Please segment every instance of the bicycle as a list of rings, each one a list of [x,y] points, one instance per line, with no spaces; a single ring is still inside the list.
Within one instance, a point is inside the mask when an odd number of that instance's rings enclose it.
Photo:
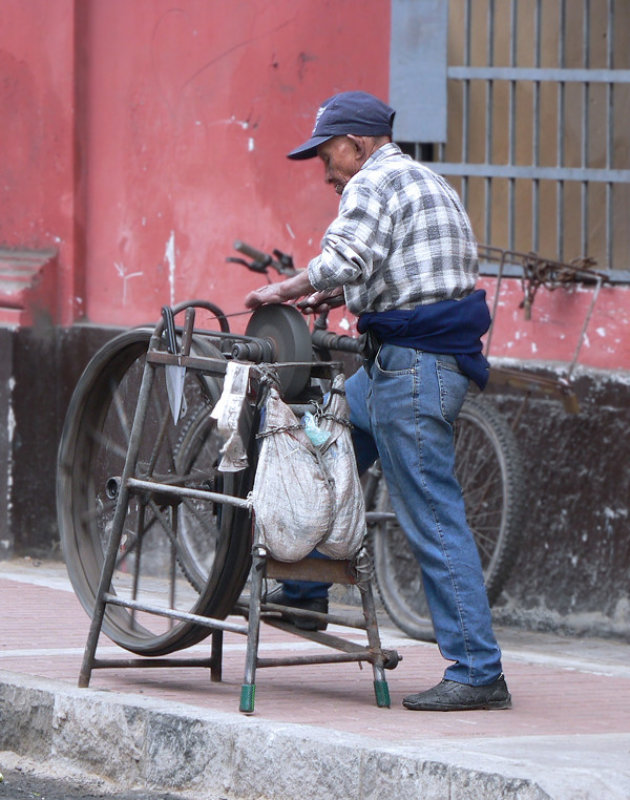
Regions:
[[[227,362],[231,359],[276,363],[284,393],[297,405],[323,397],[322,375],[317,370],[317,360],[330,361],[330,352],[360,353],[361,340],[327,331],[327,314],[319,314],[310,333],[302,315],[293,306],[264,307],[253,313],[243,336],[230,332],[227,314],[208,301],[189,301],[172,308],[174,316],[186,313],[186,325],[175,328],[167,315],[155,328],[139,327],[119,335],[95,354],[81,377],[71,399],[60,443],[57,476],[58,519],[63,553],[74,590],[89,615],[94,605],[108,534],[113,524],[134,417],[147,358],[168,364],[152,387],[144,430],[150,432],[140,444],[139,464],[144,478],[187,489],[187,496],[162,495],[135,480],[114,572],[112,592],[134,600],[148,596],[173,608],[176,602],[187,604],[190,614],[223,618],[231,613],[246,582],[250,564],[250,526],[247,508],[224,504],[218,499],[223,492],[245,499],[253,483],[253,466],[239,473],[222,473],[217,469],[221,444],[211,413],[220,396]],[[458,476],[468,503],[469,520],[479,547],[491,603],[498,595],[518,550],[524,502],[523,467],[511,429],[487,401],[471,396],[465,402],[456,431]],[[372,554],[376,584],[387,613],[400,628],[414,638],[431,638],[418,568],[391,511],[385,485],[377,465],[363,478],[369,527],[368,546]],[[119,645],[137,654],[160,656],[191,645],[208,636],[209,630],[190,621],[167,621],[127,608],[107,605],[102,630]],[[238,241],[236,249],[251,260],[236,259],[253,271],[268,274],[270,268],[285,276],[294,270],[290,257],[275,250],[272,257]],[[168,404],[167,370],[174,365],[171,356],[181,346],[176,368],[188,367],[193,376],[184,380],[182,413],[175,419]],[[196,328],[194,313],[206,311],[219,326],[218,332]],[[255,428],[257,410],[253,407],[251,425]],[[254,464],[253,442],[247,444]]]

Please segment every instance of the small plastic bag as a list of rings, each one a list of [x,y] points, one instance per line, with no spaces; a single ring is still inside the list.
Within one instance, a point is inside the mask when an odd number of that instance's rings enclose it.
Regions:
[[[311,442],[316,446],[321,446],[329,439],[330,433],[320,428],[315,417],[312,412],[308,411],[304,415],[302,422],[305,431]]]

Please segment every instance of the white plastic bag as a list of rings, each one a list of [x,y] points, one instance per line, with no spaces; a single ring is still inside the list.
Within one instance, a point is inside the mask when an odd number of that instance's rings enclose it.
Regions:
[[[318,427],[331,434],[322,445],[315,446],[292,411],[280,398],[277,390],[272,389],[266,405],[263,439],[252,495],[252,500],[256,521],[258,540],[277,560],[292,562],[306,557],[314,548],[335,559],[351,558],[359,550],[366,531],[364,505],[348,423],[348,408],[343,391],[344,377],[339,375],[335,380],[330,400],[321,417]]]
[[[247,449],[247,442],[251,425],[252,414],[247,399],[249,385],[250,369],[249,365],[228,361],[223,391],[210,416],[217,420],[217,431],[224,439],[224,444],[220,452],[222,458],[217,469],[222,472],[235,472],[243,470],[248,466]]]

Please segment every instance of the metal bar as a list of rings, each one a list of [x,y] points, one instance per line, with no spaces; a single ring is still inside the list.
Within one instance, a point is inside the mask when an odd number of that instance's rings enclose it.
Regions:
[[[564,168],[565,152],[564,148],[565,122],[565,84],[561,79],[558,83],[557,141],[557,164],[559,168]],[[556,187],[556,224],[557,250],[558,256],[562,261],[564,252],[564,182],[558,179]],[[566,0],[560,0],[559,10],[558,58],[560,69],[564,68],[565,64],[566,18]]]
[[[137,490],[145,490],[150,492],[170,495],[182,497],[191,497],[197,499],[226,503],[241,508],[246,509],[250,509],[250,503],[247,499],[209,491],[177,486],[156,482],[137,479],[130,477],[126,480],[125,486],[130,489]]]
[[[587,169],[568,167],[552,167],[505,165],[488,163],[462,163],[444,162],[435,164],[433,168],[444,175],[460,176],[465,175],[477,177],[508,178],[514,178],[580,182],[584,181],[617,184],[623,184],[630,183],[630,170],[612,170],[591,168]]]
[[[514,165],[515,159],[516,115],[516,81],[512,80],[509,84],[509,107],[508,134],[509,138],[508,145],[508,165]],[[515,179],[511,177],[508,181],[508,247],[512,250],[515,246]],[[510,66],[515,66],[517,62],[517,0],[512,0],[510,15]]]
[[[613,163],[614,141],[614,87],[613,82],[609,80],[607,88],[607,125],[606,148],[606,167],[611,171]],[[606,250],[608,266],[613,266],[613,183],[609,181],[606,186]],[[612,71],[614,64],[614,0],[608,0],[607,36],[607,67]]]
[[[485,157],[486,163],[491,163],[493,159],[493,81],[490,77],[486,82],[486,138]],[[492,176],[486,174],[484,184],[485,226],[485,241],[492,242]],[[494,0],[489,0],[488,7],[487,32],[487,59],[488,65],[493,66],[494,50]]]
[[[291,607],[290,614],[295,617],[302,617],[306,619],[335,624],[345,627],[360,629],[364,629],[364,625],[363,620],[356,615],[349,615],[317,612]],[[282,605],[267,602],[263,602],[263,611],[268,612],[277,612],[283,614],[287,613],[287,607]],[[299,574],[294,576],[289,573],[288,579],[295,579],[302,580]],[[337,582],[333,576],[324,582]],[[265,622],[272,624],[271,618],[265,618]],[[272,623],[283,621],[279,618]],[[328,561],[325,563],[332,563]]]
[[[596,287],[592,295],[591,302],[580,333],[573,359],[567,371],[567,379],[570,380],[574,369],[577,363],[578,357],[585,338],[587,328],[599,294],[602,284],[602,278],[598,277]]]
[[[540,163],[540,80],[535,80],[533,88],[533,116],[532,121],[533,129],[532,158],[534,168],[538,168]],[[539,250],[540,232],[540,214],[539,205],[540,201],[539,178],[532,178],[532,244],[535,251]],[[535,40],[535,51],[534,55],[536,68],[540,68],[541,60],[541,0],[537,0],[535,8],[534,30]]]
[[[498,305],[503,274],[503,270],[505,261],[505,252],[501,251],[497,275],[497,280],[495,286],[495,291],[491,316],[492,321],[486,340],[484,351],[485,356],[488,357],[490,353],[490,348],[492,339],[494,324],[496,317]]]
[[[469,138],[470,116],[470,81],[465,79],[463,85],[462,133],[462,161],[467,162],[469,157]],[[467,0],[465,8],[465,47],[464,60],[467,67],[470,67],[471,59],[471,0]],[[468,193],[469,185],[468,176],[462,176],[462,199],[465,207],[468,207]]]
[[[361,595],[363,612],[365,619],[365,626],[370,649],[376,658],[372,661],[374,680],[384,682],[385,680],[384,667],[384,660],[378,628],[375,603],[371,583],[364,575],[362,579],[359,583],[359,588]]]
[[[174,609],[176,602],[176,589],[177,553],[178,543],[177,539],[178,533],[178,516],[173,506],[171,506],[167,509],[170,525],[170,536],[167,537],[170,539],[170,572],[169,577],[170,581],[169,594],[169,604]],[[155,506],[154,501],[150,499],[150,505]],[[153,513],[160,510],[156,506]]]
[[[93,669],[118,668],[153,668],[176,667],[197,667],[212,668],[213,664],[211,659],[195,659],[189,658],[171,659],[167,658],[125,659],[113,659],[95,659],[93,663]]]
[[[256,662],[256,668],[284,666],[294,666],[314,664],[336,663],[369,661],[373,661],[374,655],[364,648],[361,652],[349,653],[325,654],[318,654],[298,656],[292,656],[272,658],[258,658]]]
[[[132,599],[137,601],[139,590],[141,561],[144,538],[146,515],[146,504],[141,502],[137,513],[136,526],[136,545],[134,555],[132,594]],[[137,623],[135,616],[135,612],[131,615],[134,629]]]
[[[215,629],[211,636],[211,656],[210,660],[211,674],[211,682],[221,682],[222,678],[223,650],[223,631],[219,629]]]
[[[106,604],[115,605],[169,618],[188,622],[192,622],[201,626],[213,629],[217,628],[221,630],[242,634],[247,634],[248,630],[246,626],[236,624],[213,618],[190,613],[173,609],[168,609],[122,598],[117,595],[106,593],[104,597]]]
[[[396,516],[393,512],[379,511],[369,511],[365,513],[366,524],[374,524],[379,522],[394,521],[396,520]]]
[[[147,352],[147,361],[153,364],[182,366],[188,369],[199,370],[209,374],[224,375],[227,369],[228,361],[205,357],[174,355],[165,351],[155,350]],[[314,372],[317,364],[309,362],[277,362],[272,362],[274,369],[294,369],[298,367],[312,366]],[[320,370],[329,369],[338,362],[326,362],[318,365]],[[348,349],[356,353],[356,340],[352,339]],[[343,345],[343,336],[338,337]],[[253,337],[248,341],[256,341]],[[342,345],[339,349],[344,349]]]
[[[263,620],[267,625],[328,647],[341,650],[345,652],[354,652],[363,648],[347,639],[317,630],[296,629],[291,622],[277,617],[263,616]],[[307,612],[303,611],[303,615],[307,615],[312,619],[319,619],[328,623],[359,630],[365,630],[365,623],[363,618],[359,619],[358,615],[351,616],[328,614],[319,614],[315,612]],[[295,612],[300,610],[291,608],[291,614],[297,616]],[[282,607],[285,612],[287,607]]]
[[[170,572],[169,601],[171,609],[175,606],[176,592],[177,553],[180,546],[177,539],[177,516],[174,512],[173,506],[167,509],[169,518],[168,522],[153,499],[149,499],[148,504],[152,511],[155,519],[161,527],[169,542],[170,546]]]
[[[582,88],[582,130],[581,153],[581,165],[584,169],[588,168],[589,160],[589,110],[590,84],[585,82]],[[589,186],[587,181],[582,181],[580,196],[581,212],[581,254],[584,258],[587,254],[589,236],[588,223],[588,190]],[[583,15],[583,67],[588,70],[590,66],[590,43],[589,39],[590,29],[590,0],[584,0]]]
[[[131,431],[123,473],[123,479],[118,496],[111,529],[106,548],[89,631],[78,682],[79,688],[87,688],[89,681],[105,613],[107,593],[115,567],[129,501],[129,492],[126,482],[135,470],[139,452],[144,424],[155,371],[150,364],[145,363],[139,395]],[[152,346],[158,346],[157,336],[153,334],[151,341]]]
[[[630,70],[614,69],[587,69],[527,67],[504,67],[498,66],[474,67],[450,66],[447,70],[447,79],[468,81],[475,80],[509,81],[514,80],[519,81],[579,83],[630,84]]]
[[[227,369],[228,360],[205,357],[174,355],[167,352],[149,348],[146,359],[151,364],[183,366],[188,369],[201,370],[209,374],[224,375]]]
[[[630,286],[630,270],[614,270],[598,271],[603,277],[606,284],[625,286]],[[499,265],[481,259],[479,265],[479,272],[480,276],[495,277],[499,274]],[[522,278],[522,268],[514,264],[506,264],[502,274],[506,278]],[[379,515],[381,512],[367,512]]]
[[[252,554],[252,566],[250,572],[250,594],[248,635],[244,675],[241,698],[240,711],[251,713],[254,709],[255,677],[258,660],[258,650],[260,630],[262,585],[265,572],[266,550],[262,547],[254,546]]]

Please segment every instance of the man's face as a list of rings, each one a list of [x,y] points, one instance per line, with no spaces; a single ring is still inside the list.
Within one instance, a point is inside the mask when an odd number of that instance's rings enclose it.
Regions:
[[[359,170],[363,162],[362,155],[358,150],[353,138],[346,136],[337,136],[320,145],[317,149],[318,157],[322,160],[325,171],[325,181],[334,186],[336,193],[341,195],[347,183]]]

